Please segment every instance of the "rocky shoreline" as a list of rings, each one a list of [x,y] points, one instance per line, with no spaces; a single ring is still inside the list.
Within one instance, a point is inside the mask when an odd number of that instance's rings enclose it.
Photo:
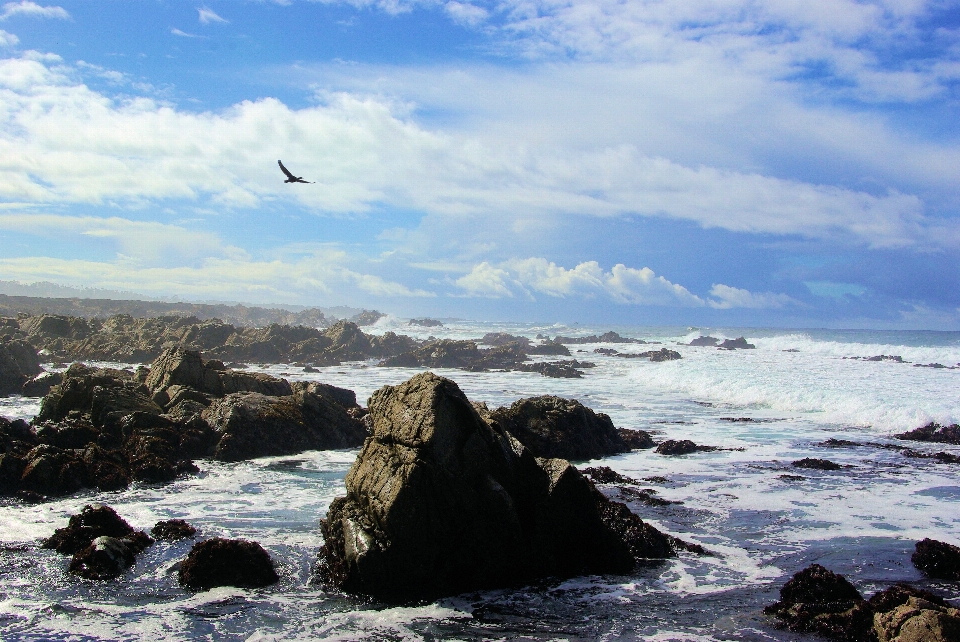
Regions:
[[[676,556],[711,556],[712,552],[644,522],[624,501],[662,507],[672,505],[640,482],[604,467],[578,468],[572,464],[648,447],[663,456],[688,457],[727,449],[683,440],[656,441],[649,432],[616,428],[610,418],[574,400],[549,395],[527,398],[495,410],[467,398],[453,381],[426,371],[399,385],[382,387],[363,408],[352,391],[318,382],[295,382],[226,365],[275,348],[278,355],[314,354],[330,360],[382,359],[385,366],[522,370],[529,354],[570,354],[564,343],[497,334],[474,341],[419,341],[398,335],[370,336],[346,321],[327,329],[272,327],[256,330],[180,318],[171,321],[112,319],[97,329],[49,317],[6,320],[0,363],[7,364],[9,389],[41,388],[36,378],[48,376],[40,411],[31,423],[0,419],[0,493],[29,503],[89,489],[120,490],[133,483],[160,484],[198,472],[197,461],[208,459],[229,462],[314,450],[361,449],[346,479],[346,494],[334,500],[321,524],[315,577],[327,590],[402,604],[481,590],[535,584],[545,579],[598,574],[622,575]],[[67,571],[92,582],[121,579],[143,552],[160,541],[194,540],[193,548],[177,567],[179,585],[194,592],[217,586],[268,587],[279,578],[269,554],[256,542],[232,538],[205,538],[182,519],[156,523],[150,534],[130,528],[111,508],[91,504],[43,544],[70,557]],[[784,585],[780,601],[765,611],[782,628],[836,639],[874,642],[958,639],[960,613],[932,592],[901,585],[886,588],[867,600],[843,578],[822,567],[808,567]],[[110,369],[75,363],[61,373],[44,375],[31,340],[64,352],[91,350],[90,354],[147,354],[161,347],[148,368]],[[912,563],[927,576],[946,582],[960,582],[960,548],[927,538],[917,543]],[[932,424],[894,436],[905,441],[957,444],[958,427]],[[878,446],[947,464],[954,461],[905,447],[834,440],[823,447]],[[845,468],[822,457],[792,461],[791,468],[831,473]],[[114,349],[135,335],[134,344]]]

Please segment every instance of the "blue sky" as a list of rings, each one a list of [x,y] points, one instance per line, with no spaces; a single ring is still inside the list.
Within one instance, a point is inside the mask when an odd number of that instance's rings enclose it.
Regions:
[[[681,2],[598,0],[409,0],[180,2],[157,0],[38,3],[21,0],[0,7],[0,280],[39,281],[187,299],[373,307],[397,314],[542,321],[960,329],[960,1],[892,1],[692,0]],[[315,184],[283,184],[276,159]]]

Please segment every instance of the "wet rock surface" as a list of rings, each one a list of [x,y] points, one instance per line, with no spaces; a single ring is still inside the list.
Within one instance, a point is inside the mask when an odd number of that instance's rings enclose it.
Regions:
[[[748,343],[744,337],[739,337],[735,339],[727,339],[722,342],[716,347],[729,350],[742,349],[755,349],[755,345]]]
[[[711,446],[699,445],[690,440],[665,440],[656,447],[655,452],[658,454],[672,456],[692,454],[698,452],[710,452],[718,450],[718,447]]]
[[[307,450],[358,447],[366,436],[363,409],[357,405],[354,392],[325,384],[300,382],[295,387],[285,380],[267,375],[230,370],[217,360],[204,361],[198,352],[172,346],[160,355],[149,370],[143,368],[136,372],[74,364],[62,374],[62,382],[49,390],[32,425],[0,419],[0,494],[32,493],[38,496],[56,496],[86,488],[115,490],[127,487],[131,482],[166,483],[181,475],[199,472],[192,459],[210,457],[231,461]]]
[[[36,348],[26,341],[20,339],[0,338],[0,395],[17,394],[21,393],[25,384],[44,371],[40,366]]]
[[[950,580],[960,580],[960,547],[948,543],[926,538],[916,543],[915,550],[911,558],[913,565],[929,577]]]
[[[323,582],[349,592],[367,594],[393,601],[425,599],[477,589],[511,586],[548,576],[566,577],[584,573],[624,573],[633,568],[637,556],[656,558],[675,554],[670,539],[644,523],[621,504],[608,501],[566,460],[537,458],[496,422],[487,422],[452,381],[425,372],[400,385],[381,388],[369,400],[374,430],[346,478],[347,495],[334,500],[321,527],[325,542],[318,557],[317,572]]]
[[[951,607],[940,597],[928,591],[903,584],[898,584],[877,593],[867,600],[843,577],[816,563],[795,574],[781,589],[780,601],[767,607],[763,612],[776,618],[781,627],[797,632],[818,634],[823,637],[844,642],[951,642],[960,639],[960,610]]]
[[[200,590],[206,590],[219,586],[232,586],[244,588],[259,588],[276,583],[279,579],[272,559],[259,543],[240,539],[213,538],[194,545],[186,559],[182,562],[178,574],[178,581],[184,587]]]
[[[934,421],[926,425],[907,432],[895,435],[898,439],[924,442],[941,443],[960,445],[960,425],[955,424],[946,426],[942,426]]]
[[[151,530],[151,534],[154,539],[164,541],[175,541],[192,537],[197,533],[197,529],[181,519],[172,519],[158,522]]]
[[[805,458],[791,463],[791,467],[800,468],[831,471],[836,470],[840,470],[842,466],[829,460],[817,458]]]
[[[499,408],[484,417],[508,432],[537,457],[555,457],[569,460],[582,461],[627,452],[631,449],[606,414],[598,413],[574,400],[551,396],[540,396],[518,400],[508,407]]]
[[[79,514],[71,516],[67,527],[57,529],[53,535],[43,542],[42,547],[73,556],[68,568],[69,573],[91,580],[109,580],[117,577],[133,564],[137,555],[154,542],[145,532],[135,530],[110,507],[102,505],[86,505]]]

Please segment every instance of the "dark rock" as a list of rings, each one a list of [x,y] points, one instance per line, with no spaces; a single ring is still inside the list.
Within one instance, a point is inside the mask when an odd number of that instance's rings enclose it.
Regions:
[[[194,545],[187,558],[182,562],[178,574],[179,584],[192,589],[206,590],[219,586],[234,586],[244,588],[257,588],[276,583],[279,579],[270,556],[258,543],[240,539],[213,538]]]
[[[86,505],[79,514],[71,516],[67,527],[56,530],[52,536],[43,542],[42,548],[53,549],[62,554],[74,554],[87,548],[96,538],[104,536],[127,540],[127,545],[135,555],[151,544],[152,540],[144,533],[136,531],[111,508],[104,505]]]
[[[610,348],[598,348],[593,351],[595,354],[600,354],[608,356],[616,356],[620,354],[617,350]]]
[[[356,447],[363,443],[367,433],[363,422],[353,416],[342,406],[322,394],[306,389],[291,395],[276,397],[255,393],[235,393],[215,401],[202,413],[202,417],[220,437],[213,453],[215,458],[226,461],[236,461],[256,457],[291,454],[308,450],[319,450]]]
[[[92,368],[80,363],[75,363],[62,374],[62,382],[52,388],[43,400],[35,422],[60,421],[76,410],[96,427],[115,426],[124,415],[137,411],[160,415],[162,409],[149,398],[149,390],[133,379],[132,374],[125,371],[106,368]]]
[[[792,467],[821,470],[840,470],[842,466],[834,462],[825,459],[809,458],[805,458],[791,463]]]
[[[445,340],[439,340],[414,350],[387,359],[379,365],[391,367],[468,368],[475,367],[481,360],[480,352],[475,342],[471,341]]]
[[[582,378],[583,372],[567,362],[560,361],[558,362],[541,362],[526,364],[521,364],[515,369],[525,372],[534,372],[550,378]]]
[[[69,572],[87,579],[98,580],[107,580],[116,578],[135,563],[135,553],[125,540],[107,536],[100,536],[93,540],[89,546],[74,555],[69,567]]]
[[[156,540],[169,541],[174,541],[187,538],[192,537],[196,534],[197,529],[181,519],[173,519],[159,522],[151,529],[151,534]]]
[[[569,349],[561,343],[553,342],[548,340],[536,345],[530,345],[527,349],[527,353],[531,355],[560,356],[570,356],[571,354]]]
[[[728,349],[755,349],[755,345],[748,343],[743,336],[736,339],[727,339],[720,343],[719,348]]]
[[[630,450],[648,449],[655,447],[655,443],[650,433],[646,431],[618,428],[617,431],[621,438]]]
[[[655,453],[663,455],[669,455],[673,456],[691,454],[697,452],[709,452],[718,450],[718,447],[699,445],[689,440],[666,440],[657,446]]]
[[[20,394],[25,383],[44,371],[40,368],[36,349],[25,341],[17,339],[1,339],[0,344],[0,395],[15,394]]]
[[[319,371],[318,369],[308,365],[302,368],[302,372],[307,373],[318,373]]]
[[[25,464],[19,484],[21,489],[44,495],[54,495],[70,493],[88,485],[87,469],[85,463],[75,451],[62,449],[52,446],[41,444],[29,451],[23,458]]]
[[[694,339],[687,345],[691,346],[710,347],[715,347],[719,344],[719,340],[715,337],[709,336],[699,336],[698,338]]]
[[[624,573],[635,565],[631,545],[607,523],[629,519],[638,537],[633,540],[639,554],[673,554],[672,548],[657,549],[654,535],[615,508],[566,460],[538,459],[496,423],[485,422],[453,382],[425,372],[400,385],[381,388],[369,400],[374,429],[346,479],[347,496],[335,499],[322,526],[324,540],[317,569],[322,581],[352,593],[363,593],[394,601],[428,599],[470,590],[514,585],[547,576],[565,577],[583,573]]]
[[[625,358],[648,358],[652,362],[661,362],[681,359],[682,355],[678,352],[663,347],[662,349],[654,351],[648,351],[640,353],[618,353],[614,356]]]
[[[869,642],[876,639],[873,630],[874,609],[843,576],[834,573],[818,564],[813,564],[793,576],[781,589],[779,602],[767,607],[764,611],[780,620],[785,627],[794,632],[816,633],[832,639],[853,642]]]
[[[866,361],[876,362],[885,361],[891,361],[899,363],[903,363],[902,357],[898,355],[882,355],[884,354],[870,357],[863,359]]]
[[[28,397],[41,397],[47,395],[53,386],[58,385],[62,382],[62,377],[61,373],[53,372],[44,372],[27,381],[22,385],[21,394]]]
[[[870,598],[869,602],[877,613],[883,613],[892,610],[897,607],[908,603],[909,598],[914,597],[918,597],[928,601],[939,606],[949,606],[943,599],[928,591],[910,586],[910,585],[900,583],[877,593]]]
[[[926,538],[916,543],[915,551],[910,559],[916,568],[928,576],[933,578],[953,580],[960,580],[960,547],[932,539]]]
[[[626,338],[613,331],[609,331],[598,336],[593,335],[582,337],[572,337],[558,336],[553,339],[553,342],[558,343],[575,345],[595,343],[628,343],[643,344],[647,342],[639,339]]]
[[[944,443],[956,445],[960,445],[960,425],[955,424],[947,426],[942,426],[934,421],[926,425],[907,432],[895,435],[897,439],[927,442]]]
[[[639,481],[621,474],[606,466],[600,466],[598,467],[587,467],[579,469],[581,473],[589,476],[594,483],[628,485],[639,485]]]
[[[530,341],[526,337],[518,336],[507,333],[498,332],[496,333],[486,333],[477,343],[485,345],[496,346],[510,345],[513,344],[521,346],[525,349],[529,349]]]
[[[428,318],[422,318],[418,319],[409,319],[408,325],[412,326],[425,327],[443,327],[443,324],[439,321],[434,319]]]
[[[630,449],[607,415],[595,412],[578,401],[552,396],[542,396],[518,400],[508,407],[499,408],[485,417],[500,426],[525,446],[537,457],[556,457],[569,460],[583,461],[630,451]]]

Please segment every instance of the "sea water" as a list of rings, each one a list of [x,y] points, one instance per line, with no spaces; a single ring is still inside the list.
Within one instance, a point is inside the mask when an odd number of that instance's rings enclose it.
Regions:
[[[960,368],[960,333],[613,327],[619,334],[661,344],[570,345],[574,358],[595,363],[581,379],[549,379],[534,373],[436,371],[456,381],[469,398],[499,407],[524,397],[546,394],[575,398],[612,418],[616,426],[651,431],[657,439],[685,439],[724,449],[671,458],[646,450],[593,461],[640,480],[672,505],[651,506],[633,501],[611,486],[602,489],[660,529],[711,550],[710,558],[689,555],[639,568],[629,575],[546,580],[532,586],[466,594],[426,604],[388,605],[329,592],[312,580],[312,567],[322,540],[317,527],[333,498],[344,493],[344,479],[357,450],[313,452],[234,463],[197,461],[202,473],[164,485],[139,485],[113,493],[86,492],[36,505],[0,500],[0,638],[7,640],[449,640],[791,640],[803,637],[778,630],[761,612],[791,575],[814,561],[848,577],[866,596],[897,581],[913,582],[955,600],[960,597],[958,585],[924,579],[909,562],[915,541],[927,537],[960,544],[960,466],[901,454],[893,435],[935,420],[943,424],[960,422]],[[280,583],[261,590],[220,588],[205,592],[188,592],[177,586],[176,569],[194,541],[156,542],[118,581],[91,582],[67,574],[68,557],[39,548],[39,543],[87,503],[109,504],[133,526],[147,530],[161,519],[182,518],[198,528],[202,537],[240,537],[260,542],[277,562]],[[308,374],[291,365],[251,366],[255,370],[295,380],[317,380],[352,389],[361,402],[380,386],[401,383],[419,370],[378,367],[374,361],[347,363]],[[372,332],[396,331],[420,337],[478,338],[487,332],[579,336],[598,335],[611,327],[444,322],[444,327],[416,328],[386,317]],[[683,359],[659,363],[594,353],[599,346],[634,353],[666,346],[681,353]],[[757,349],[730,351],[684,345],[703,333],[723,339],[744,335]],[[30,419],[38,410],[37,399],[0,399],[0,415]],[[790,463],[806,457],[826,458],[845,467],[837,471],[797,469]],[[909,442],[917,451],[960,453],[958,446]],[[832,437],[861,443],[860,447],[832,447],[823,443]],[[881,354],[901,356],[904,362],[864,360]]]

